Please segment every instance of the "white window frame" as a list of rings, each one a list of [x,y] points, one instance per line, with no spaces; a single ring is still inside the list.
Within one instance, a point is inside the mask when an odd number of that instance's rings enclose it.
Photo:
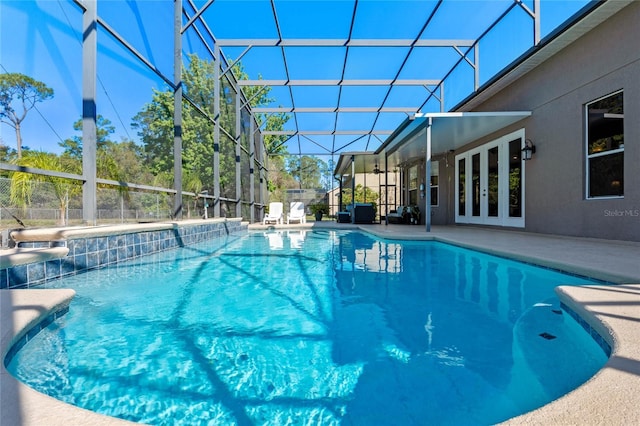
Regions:
[[[623,103],[624,101],[624,90],[618,90],[591,101],[584,105],[584,141],[585,163],[585,185],[584,192],[586,200],[596,200],[619,199],[623,199],[625,195],[615,195],[593,196],[590,195],[590,159],[621,153],[623,154],[623,164],[624,162],[624,143],[622,148],[613,150],[589,154],[589,106],[594,103],[623,92]]]

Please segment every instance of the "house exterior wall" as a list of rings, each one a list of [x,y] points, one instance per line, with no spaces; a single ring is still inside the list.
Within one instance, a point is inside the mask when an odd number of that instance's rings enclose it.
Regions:
[[[525,75],[478,107],[478,111],[532,110],[532,117],[474,143],[455,153],[460,153],[518,129],[524,128],[526,137],[532,140],[537,150],[532,160],[525,162],[525,231],[587,237],[640,241],[640,118],[640,24],[640,2],[633,3]],[[624,198],[586,199],[585,104],[619,90],[624,92]],[[453,179],[453,168],[447,168],[447,179]],[[449,212],[449,221],[453,223],[453,212]]]

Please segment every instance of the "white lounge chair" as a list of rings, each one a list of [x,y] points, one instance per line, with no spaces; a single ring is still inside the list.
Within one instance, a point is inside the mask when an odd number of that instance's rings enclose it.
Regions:
[[[287,216],[287,224],[290,224],[291,221],[297,221],[300,223],[306,223],[306,217],[304,203],[302,202],[290,202],[290,210]]]
[[[267,224],[268,222],[272,222],[283,224],[283,202],[271,202],[269,205],[269,212],[264,216],[263,220],[263,224]]]

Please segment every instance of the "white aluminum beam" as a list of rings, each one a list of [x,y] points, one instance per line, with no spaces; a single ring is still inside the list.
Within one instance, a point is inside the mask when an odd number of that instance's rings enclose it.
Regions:
[[[341,131],[321,130],[284,130],[282,131],[266,131],[260,132],[264,135],[377,135],[389,135],[394,132],[391,130],[345,130]]]
[[[336,107],[267,107],[257,107],[251,109],[255,113],[361,113],[384,112],[396,112],[412,114],[419,112],[419,107]]]
[[[471,47],[475,42],[474,40],[460,39],[421,39],[417,40],[409,39],[216,39],[221,47],[242,47],[246,46],[259,47],[412,47],[452,47],[456,46],[461,47]]]
[[[426,79],[422,80],[418,79],[357,79],[350,80],[330,79],[303,79],[299,80],[275,79],[270,80],[262,79],[256,80],[242,80],[238,81],[238,86],[422,86],[426,85],[431,86],[436,86],[440,84],[441,80]]]

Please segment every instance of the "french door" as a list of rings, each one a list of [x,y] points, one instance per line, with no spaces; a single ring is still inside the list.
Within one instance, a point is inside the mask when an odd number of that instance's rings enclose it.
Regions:
[[[524,137],[524,131],[520,130],[456,156],[455,185],[456,198],[455,203],[455,211],[456,223],[463,223],[520,227],[524,227],[524,162],[521,155]]]

